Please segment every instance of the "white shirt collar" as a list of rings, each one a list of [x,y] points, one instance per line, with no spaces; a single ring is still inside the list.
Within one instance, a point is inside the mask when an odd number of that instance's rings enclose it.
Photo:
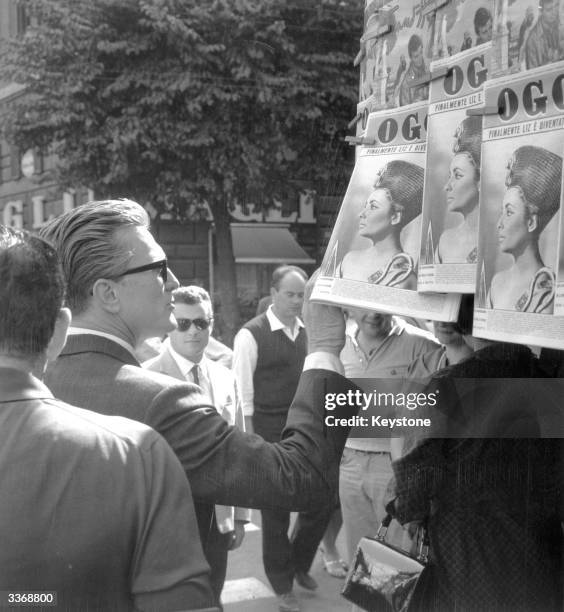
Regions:
[[[171,355],[175,361],[181,372],[185,378],[192,369],[194,365],[198,365],[203,374],[207,377],[207,370],[206,359],[205,354],[202,358],[201,361],[197,364],[183,356],[173,349],[173,348],[168,337],[164,342]]]
[[[129,343],[118,337],[112,334],[86,328],[71,326],[68,331],[68,335],[93,335],[102,337],[113,341],[121,346],[134,356],[137,361],[137,357],[134,348]]]
[[[266,311],[266,316],[269,322],[272,331],[287,329],[291,333],[296,335],[300,328],[306,327],[305,326],[299,317],[296,317],[295,322],[293,328],[291,328],[282,322],[274,313],[271,304]]]

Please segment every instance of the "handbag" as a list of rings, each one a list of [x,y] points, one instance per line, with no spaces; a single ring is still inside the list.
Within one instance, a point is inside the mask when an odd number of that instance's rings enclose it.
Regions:
[[[429,548],[427,530],[423,527],[423,533],[419,541],[417,553],[413,555],[386,542],[384,538],[393,516],[388,513],[381,524],[375,537],[365,536],[360,541],[341,593],[345,598],[368,612],[406,612],[414,602],[415,591],[427,566]]]

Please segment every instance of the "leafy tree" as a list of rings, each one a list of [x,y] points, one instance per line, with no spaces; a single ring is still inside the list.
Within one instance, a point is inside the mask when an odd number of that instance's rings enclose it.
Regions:
[[[227,337],[238,329],[238,310],[228,210],[238,202],[265,204],[265,193],[285,199],[299,180],[318,186],[331,181],[335,171],[334,150],[356,108],[358,74],[352,66],[362,28],[363,0],[106,0],[26,0],[31,24],[22,37],[8,41],[2,52],[0,79],[24,84],[27,92],[8,108],[4,123],[5,136],[23,148],[37,145],[57,156],[56,179],[62,187],[91,186],[99,197],[129,196],[162,212],[172,210],[182,219],[191,203],[208,202],[216,224],[218,266],[217,277]]]

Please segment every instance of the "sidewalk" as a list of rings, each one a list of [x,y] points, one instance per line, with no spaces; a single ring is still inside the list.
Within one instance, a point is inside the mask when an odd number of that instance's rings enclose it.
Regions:
[[[255,526],[252,531],[247,531],[244,542],[240,549],[229,554],[227,579],[223,594],[224,608],[225,612],[278,612],[277,600],[264,573],[262,562],[262,548],[261,531]],[[315,559],[310,573],[318,583],[318,589],[312,592],[295,585],[294,590],[302,606],[302,612],[350,612],[352,606],[339,594],[345,581],[331,577],[324,569],[319,552]],[[253,522],[260,524],[260,513],[253,510]],[[340,535],[338,542],[339,550],[344,551],[344,543]]]

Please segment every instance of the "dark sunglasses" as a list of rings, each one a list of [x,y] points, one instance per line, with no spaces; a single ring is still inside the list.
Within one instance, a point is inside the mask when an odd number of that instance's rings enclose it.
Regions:
[[[213,318],[206,319],[202,318],[191,319],[187,318],[176,318],[178,331],[183,332],[188,331],[193,323],[197,330],[202,331],[208,329],[210,325],[213,320]]]
[[[122,273],[120,276],[123,276],[138,273],[155,269],[159,269],[159,274],[166,284],[168,277],[168,263],[166,257],[165,259],[154,262],[141,266],[130,269]]]

